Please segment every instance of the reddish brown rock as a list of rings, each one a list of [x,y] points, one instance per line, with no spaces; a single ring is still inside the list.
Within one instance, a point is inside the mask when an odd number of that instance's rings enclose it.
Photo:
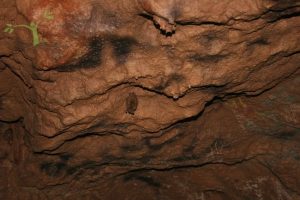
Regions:
[[[286,1],[264,0],[252,1],[230,0],[217,1],[133,0],[112,1],[92,0],[79,1],[71,0],[19,0],[13,1],[3,0],[0,6],[0,30],[0,42],[0,199],[202,199],[300,199],[300,148],[300,110],[299,73],[300,3],[295,0]]]

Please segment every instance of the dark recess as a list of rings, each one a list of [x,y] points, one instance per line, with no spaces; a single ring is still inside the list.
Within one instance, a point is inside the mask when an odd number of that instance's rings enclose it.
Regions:
[[[175,73],[173,74],[171,74],[166,81],[162,80],[161,81],[154,89],[156,91],[161,92],[172,84],[174,83],[178,83],[178,84],[185,80],[185,77],[179,74]]]
[[[60,176],[62,172],[67,166],[64,162],[53,162],[55,163],[50,162],[46,162],[40,165],[40,167],[41,171],[45,172],[48,176],[55,177]]]
[[[261,45],[260,46],[268,45],[271,43],[267,40],[269,39],[263,38],[258,38],[248,43],[248,47],[249,46]]]
[[[201,62],[208,63],[217,63],[223,60],[228,56],[226,55],[203,55],[195,53],[195,54],[190,55],[187,59],[194,62],[203,63]]]
[[[150,186],[159,188],[160,186],[161,188],[161,184],[157,181],[156,181],[152,178],[148,176],[146,176],[135,174],[128,174],[130,175],[126,175],[123,180],[126,182],[134,180],[137,180],[145,183],[149,185]]]

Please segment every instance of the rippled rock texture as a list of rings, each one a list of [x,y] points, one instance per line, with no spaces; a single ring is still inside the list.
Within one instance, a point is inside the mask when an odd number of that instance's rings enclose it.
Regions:
[[[122,0],[115,1],[99,0],[1,0],[0,11],[0,66],[0,199],[132,199],[245,200],[289,200],[300,199],[300,16],[300,2],[296,0]]]

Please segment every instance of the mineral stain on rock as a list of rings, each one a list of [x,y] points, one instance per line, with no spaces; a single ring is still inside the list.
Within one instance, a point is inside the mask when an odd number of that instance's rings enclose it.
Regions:
[[[137,44],[137,42],[134,38],[130,37],[126,37],[112,36],[110,39],[110,41],[113,47],[114,53],[114,55],[116,59],[118,64],[125,64],[126,61],[128,57],[132,50],[133,46]]]
[[[71,72],[76,71],[82,69],[90,69],[100,67],[102,63],[102,52],[105,44],[110,42],[113,48],[113,53],[115,58],[117,62],[117,64],[125,64],[128,57],[132,50],[133,46],[137,44],[137,42],[134,38],[128,37],[123,37],[115,35],[111,35],[113,36],[108,36],[98,37],[92,38],[89,42],[89,48],[88,52],[84,55],[77,61],[75,63],[65,64],[62,66],[57,67],[55,70],[59,72]]]
[[[76,71],[82,69],[87,69],[99,67],[102,63],[102,57],[101,59],[102,51],[105,42],[103,38],[92,38],[89,43],[89,48],[88,52],[77,61],[74,63],[66,64],[55,69],[56,71],[61,72],[71,72]]]

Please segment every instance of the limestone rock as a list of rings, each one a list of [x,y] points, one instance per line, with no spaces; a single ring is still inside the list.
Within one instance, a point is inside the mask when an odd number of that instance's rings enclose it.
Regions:
[[[202,199],[300,199],[300,130],[300,78],[299,74],[300,60],[300,2],[296,0],[281,1],[275,0],[184,0],[124,0],[116,1],[94,0],[2,0],[0,7],[0,28],[7,31],[0,31],[0,199]]]

